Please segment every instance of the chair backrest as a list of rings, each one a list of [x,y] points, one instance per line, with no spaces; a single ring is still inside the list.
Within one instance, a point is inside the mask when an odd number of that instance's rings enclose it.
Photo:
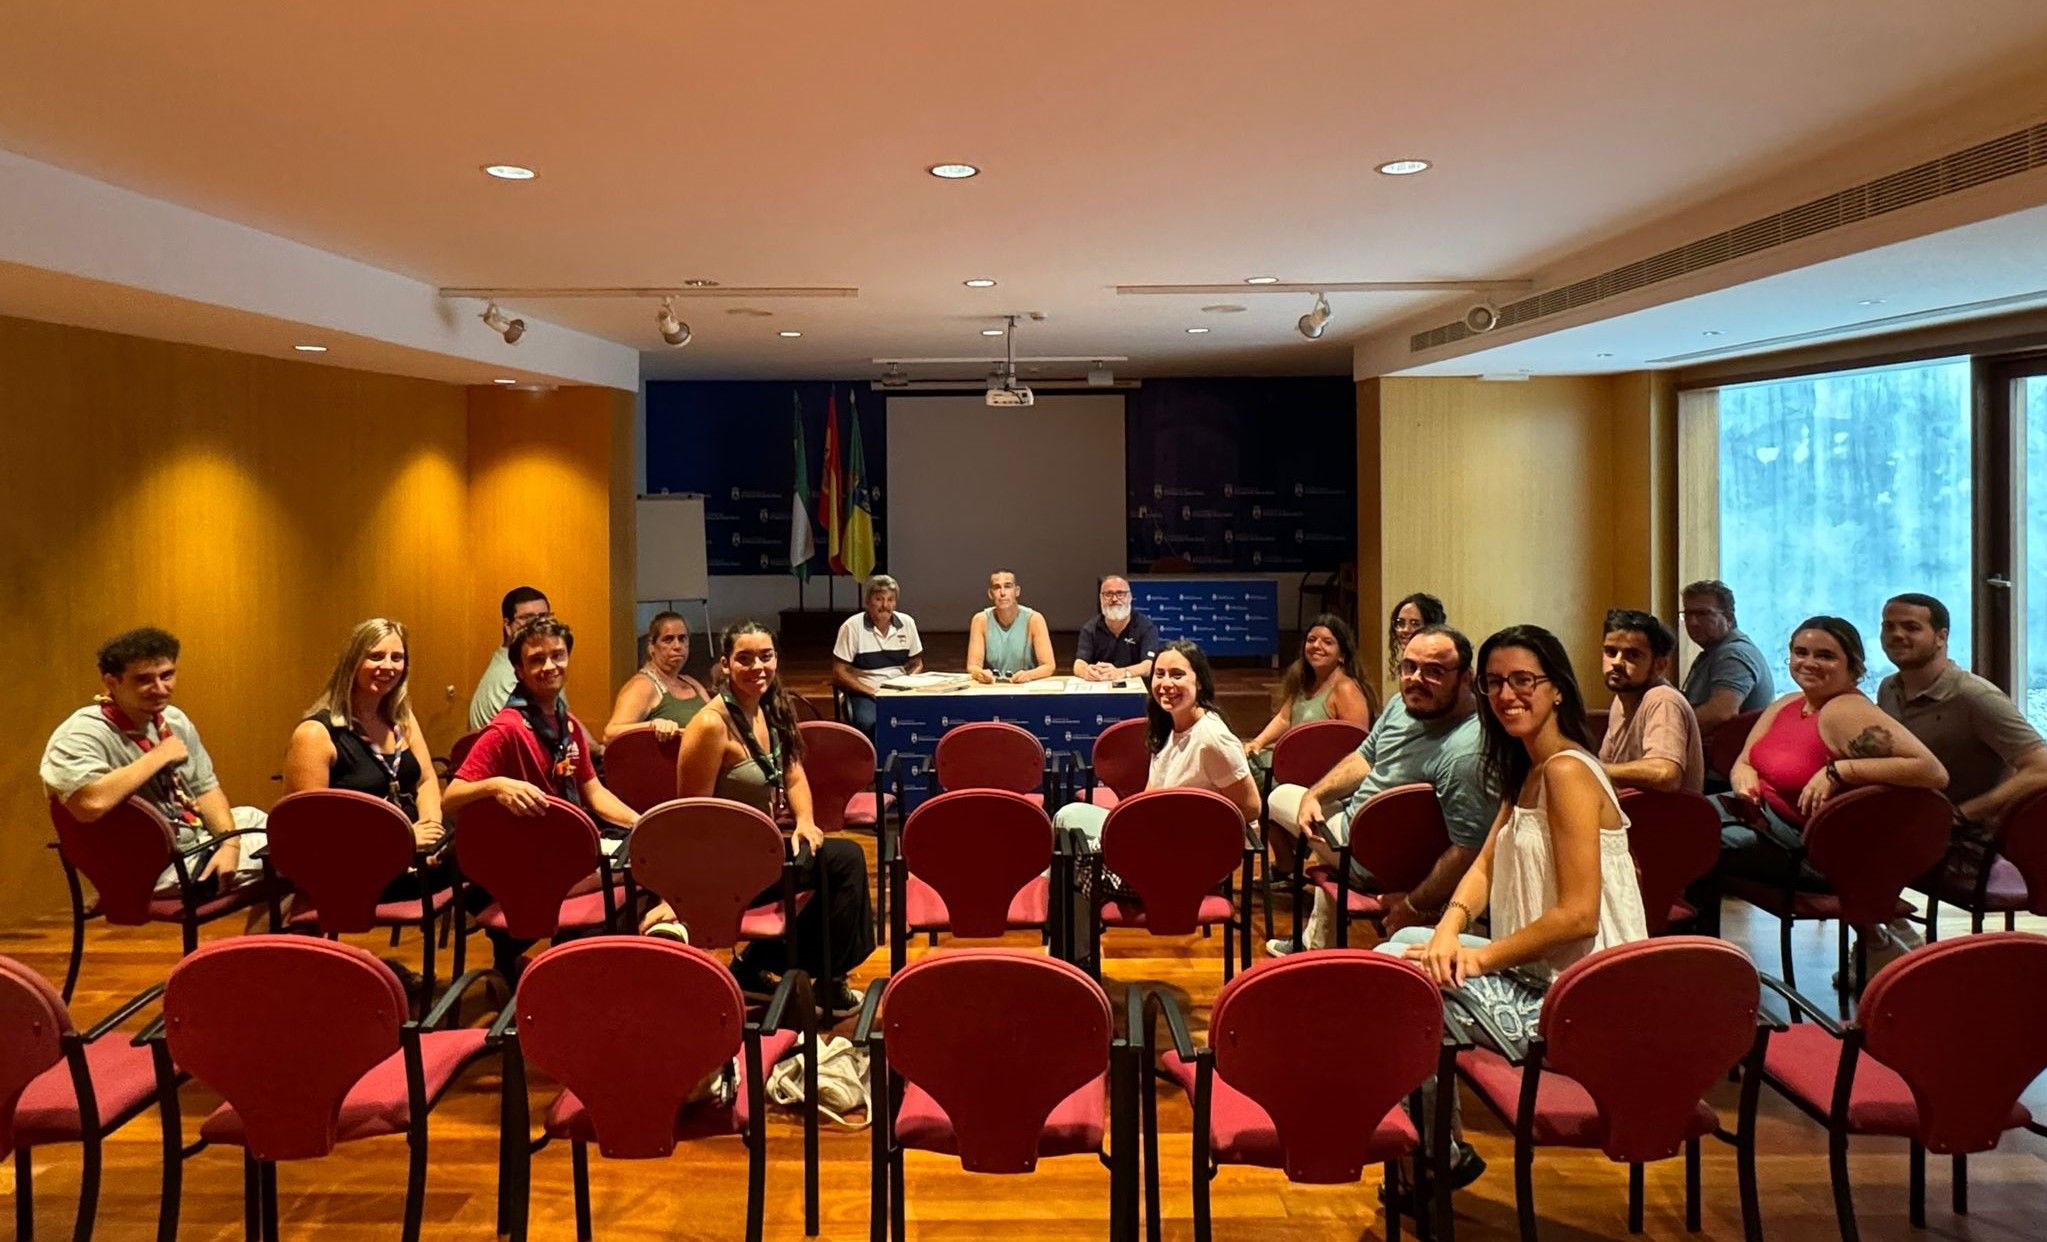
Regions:
[[[59,992],[32,969],[17,960],[0,955],[0,1159],[11,1153],[15,1111],[22,1093],[34,1079],[63,1058],[62,1037],[75,1029]]]
[[[1688,886],[1712,869],[1720,857],[1720,817],[1715,805],[1702,796],[1685,791],[1658,791],[1631,789],[1620,792],[1620,806],[1631,822],[1627,843],[1636,866],[1647,928],[1652,936],[1661,935],[1667,928],[1672,907]]]
[[[2027,933],[1992,933],[1945,940],[1907,953],[1878,971],[1867,987],[1856,1019],[1865,1032],[1865,1050],[1905,1079],[1918,1106],[1919,1142],[1938,1154],[1965,1154],[1995,1147],[2020,1095],[2047,1067],[2047,938]]]
[[[1585,712],[1585,737],[1581,740],[1596,752],[1599,748],[1607,730],[1611,713],[1610,709],[1592,709]]]
[[[583,809],[551,795],[543,816],[517,816],[494,800],[474,802],[461,810],[456,845],[462,874],[485,889],[499,906],[511,936],[528,939],[550,938],[558,930],[561,905],[576,885],[590,876],[599,866],[599,833]]]
[[[1363,744],[1368,731],[1354,722],[1338,719],[1308,722],[1288,729],[1273,747],[1271,772],[1274,784],[1312,785]]]
[[[1714,728],[1704,737],[1704,756],[1710,770],[1724,777],[1728,775],[1741,753],[1756,722],[1762,713],[1758,710],[1735,715]]]
[[[1091,760],[1098,782],[1114,792],[1119,799],[1131,797],[1144,790],[1149,778],[1149,755],[1146,745],[1146,718],[1138,717],[1112,723],[1098,735],[1092,746]]]
[[[803,744],[802,766],[810,791],[815,822],[825,832],[836,832],[844,827],[847,806],[853,796],[873,786],[878,762],[873,742],[854,726],[821,719],[800,721],[797,727]]]
[[[1754,964],[1739,948],[1708,937],[1676,936],[1616,945],[1575,962],[1558,976],[1545,1000],[1540,1021],[1548,1067],[1577,1081],[1594,1100],[1604,1130],[1601,1147],[1615,1161],[1644,1162],[1667,1158],[1681,1150],[1701,1098],[1742,1060],[1754,1044],[1760,980]]]
[[[606,744],[603,755],[603,784],[633,811],[642,813],[677,796],[680,734],[664,740],[657,736],[651,723],[630,727]]]
[[[1359,1179],[1373,1134],[1385,1115],[1435,1072],[1441,1055],[1442,1001],[1434,984],[1411,964],[1368,950],[1332,949],[1305,952],[1261,962],[1225,986],[1215,1002],[1209,1036],[1221,1078],[1263,1108],[1273,1119],[1288,1180],[1304,1183],[1341,1183]],[[1302,1073],[1302,1050],[1312,1048],[1313,1073]]]
[[[664,899],[690,928],[692,944],[723,949],[738,943],[741,918],[757,896],[780,877],[785,855],[784,837],[770,818],[755,808],[725,799],[698,797],[667,801],[643,815],[626,845],[635,881]]]
[[[1424,783],[1413,783],[1384,790],[1368,799],[1352,818],[1349,835],[1354,859],[1370,872],[1385,892],[1406,892],[1424,880],[1450,844],[1440,802],[1432,786]]]
[[[833,719],[819,708],[813,700],[803,694],[791,692],[790,696],[794,709],[795,720],[799,723]]]
[[[1052,823],[1042,806],[1006,790],[959,790],[940,794],[920,804],[903,827],[899,848],[909,872],[931,886],[945,903],[952,932],[957,936],[980,938],[1002,937],[1008,929],[1007,910],[1018,892],[1048,868],[1052,855]]]
[[[1035,1169],[1041,1132],[1053,1109],[1070,1095],[1107,1072],[1113,1027],[1109,1000],[1101,985],[1067,962],[1014,950],[972,949],[920,958],[890,979],[882,1000],[881,1019],[889,1068],[929,1093],[952,1123],[963,1168],[979,1173],[1024,1173]]]
[[[2047,791],[2029,797],[2009,812],[2003,825],[1997,851],[2017,869],[2027,888],[2029,911],[2035,914],[2047,914]]]
[[[351,1088],[370,1070],[399,1049],[399,1031],[409,1011],[406,996],[393,972],[364,950],[347,944],[297,936],[248,936],[209,943],[180,961],[170,973],[163,999],[166,1038],[173,1061],[232,1105],[245,1127],[248,1151],[262,1161],[308,1158],[326,1154],[335,1144],[340,1107]]]
[[[63,858],[90,882],[97,894],[99,910],[110,924],[140,925],[148,922],[151,901],[159,874],[172,865],[174,838],[169,824],[155,808],[132,796],[90,824],[78,820],[54,797],[49,800],[50,814]]]
[[[1022,793],[1038,792],[1042,786],[1045,761],[1043,745],[1034,735],[1016,725],[1000,722],[975,722],[952,727],[941,736],[933,753],[933,769],[941,790],[992,788]]]
[[[308,897],[319,916],[320,931],[353,935],[373,928],[376,907],[384,889],[408,869],[416,849],[410,822],[395,805],[384,799],[351,790],[321,789],[288,794],[271,809],[266,825],[269,860],[276,873]]]
[[[1839,898],[1842,919],[1854,927],[1869,927],[1892,918],[1901,889],[1929,871],[1945,854],[1954,821],[1952,804],[1931,790],[1868,785],[1829,799],[1804,827],[1804,839],[1810,863],[1825,876]]]
[[[472,730],[461,735],[451,744],[446,759],[447,768],[451,777],[457,772],[482,734],[483,730]]]
[[[526,1059],[574,1094],[587,1111],[601,1152],[611,1158],[650,1158],[670,1155],[675,1145],[677,1116],[702,1080],[732,1058],[741,1046],[745,1019],[744,999],[730,971],[701,949],[647,936],[602,936],[569,942],[541,953],[523,971],[516,996],[518,1045]]]
[[[1199,788],[1166,788],[1144,791],[1112,808],[1104,824],[1100,844],[1102,860],[1142,902],[1147,930],[1156,935],[1185,935],[1197,929],[1200,903],[1231,875],[1243,857],[1246,824],[1238,807],[1220,794]]]

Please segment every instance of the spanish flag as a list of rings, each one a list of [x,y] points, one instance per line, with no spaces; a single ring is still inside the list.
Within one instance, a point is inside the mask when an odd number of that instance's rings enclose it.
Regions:
[[[825,426],[825,446],[817,502],[818,523],[825,533],[828,573],[837,574],[847,572],[842,557],[842,529],[844,498],[836,422],[836,391],[834,387],[828,398]]]
[[[851,433],[850,459],[847,473],[848,509],[843,544],[843,562],[845,570],[858,579],[864,579],[874,571],[876,563],[873,489],[865,464],[862,438],[857,409],[857,393],[849,394]]]

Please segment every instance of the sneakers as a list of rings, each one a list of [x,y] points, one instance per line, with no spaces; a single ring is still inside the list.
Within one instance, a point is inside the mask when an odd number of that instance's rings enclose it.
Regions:
[[[864,1001],[864,992],[852,988],[843,978],[827,985],[819,999],[821,1003],[836,1020],[858,1013]]]
[[[1268,956],[1275,957],[1288,955],[1299,951],[1299,946],[1293,937],[1267,939],[1265,943],[1265,948]]]
[[[1300,934],[1294,937],[1268,939],[1265,944],[1268,955],[1276,957],[1294,953],[1304,949],[1330,948],[1334,943],[1335,905],[1328,895],[1318,889],[1314,894],[1314,907]]]
[[[691,943],[688,925],[678,920],[666,920],[649,925],[643,934],[651,937],[669,940],[685,945]]]
[[[1873,978],[1882,968],[1912,950],[1924,946],[1924,938],[1909,920],[1897,919],[1875,928],[1870,938],[1866,940],[1863,950],[1866,958],[1864,979]],[[1837,992],[1843,988],[1842,974],[1836,971],[1832,979],[1832,986]]]

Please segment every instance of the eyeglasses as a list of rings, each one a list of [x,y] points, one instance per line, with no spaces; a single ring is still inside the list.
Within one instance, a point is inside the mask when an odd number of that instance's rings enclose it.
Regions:
[[[1399,619],[1394,621],[1391,628],[1396,633],[1412,633],[1424,628],[1425,623],[1419,620]]]
[[[1413,678],[1432,683],[1442,683],[1454,677],[1460,670],[1454,666],[1432,663],[1424,663],[1405,658],[1398,664],[1398,673],[1403,678]]]
[[[1515,693],[1524,695],[1532,691],[1536,685],[1551,681],[1549,677],[1522,671],[1518,671],[1504,676],[1496,675],[1487,675],[1480,680],[1486,694],[1495,695],[1510,687]]]
[[[1101,600],[1116,601],[1131,600],[1132,594],[1128,591],[1104,591],[1100,593]]]
[[[1680,619],[1690,618],[1705,619],[1723,615],[1722,611],[1716,608],[1707,608],[1703,609],[1693,609],[1681,610],[1678,614]]]

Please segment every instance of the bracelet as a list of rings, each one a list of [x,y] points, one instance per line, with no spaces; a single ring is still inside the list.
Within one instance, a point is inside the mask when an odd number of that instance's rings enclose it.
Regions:
[[[1464,929],[1468,929],[1475,920],[1475,915],[1471,908],[1453,897],[1446,905],[1444,909],[1446,915],[1451,908],[1460,911],[1464,916]]]
[[[1838,769],[1834,760],[1829,760],[1823,769],[1834,784],[1838,786],[1845,786],[1847,782]]]

